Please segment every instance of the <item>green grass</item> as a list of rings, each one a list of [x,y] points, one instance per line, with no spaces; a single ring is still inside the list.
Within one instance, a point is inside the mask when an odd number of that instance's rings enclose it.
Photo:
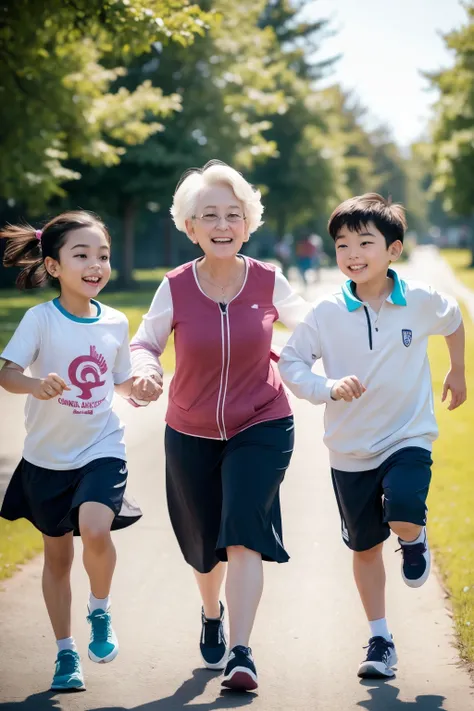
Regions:
[[[469,662],[474,663],[474,462],[471,449],[474,429],[474,370],[470,369],[468,357],[467,388],[472,398],[455,411],[449,412],[445,404],[440,403],[443,380],[448,370],[449,362],[446,345],[443,338],[432,338],[430,345],[430,356],[436,404],[436,413],[441,435],[434,446],[433,458],[434,462],[432,483],[429,500],[429,522],[430,538],[444,583],[451,599],[461,655]],[[466,338],[466,354],[474,353],[474,325],[465,314]]]
[[[18,570],[18,566],[24,563],[33,557],[42,550],[43,546],[42,536],[29,522],[23,519],[13,522],[6,521],[5,519],[0,519],[0,581],[12,576]]]
[[[471,260],[472,259],[470,250],[466,249],[446,249],[441,252],[442,256],[446,259],[460,281],[473,290],[474,290],[474,269],[470,268]]]

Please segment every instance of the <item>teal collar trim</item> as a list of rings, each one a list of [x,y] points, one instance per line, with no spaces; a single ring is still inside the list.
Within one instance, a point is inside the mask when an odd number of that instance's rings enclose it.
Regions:
[[[391,293],[387,298],[387,302],[400,306],[407,306],[406,295],[406,284],[393,269],[389,269],[387,275],[393,279],[394,285]],[[342,292],[348,311],[351,312],[356,310],[364,304],[356,295],[356,284],[351,280],[347,280],[342,287]]]
[[[77,323],[89,324],[99,321],[101,314],[101,307],[99,303],[91,298],[91,303],[96,307],[97,311],[97,315],[94,317],[82,318],[84,317],[78,317],[68,312],[60,303],[59,298],[55,298],[53,301],[54,306],[67,318]]]

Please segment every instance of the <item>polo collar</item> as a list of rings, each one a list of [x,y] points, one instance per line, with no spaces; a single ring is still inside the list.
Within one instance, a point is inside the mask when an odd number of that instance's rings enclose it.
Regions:
[[[404,281],[400,279],[396,271],[388,268],[387,275],[393,279],[394,285],[391,294],[387,297],[386,301],[398,306],[406,306],[407,304],[405,293],[406,293],[406,285]],[[363,305],[363,302],[359,300],[355,293],[356,285],[352,280],[347,280],[342,287],[342,292],[347,308],[349,312],[355,311]]]

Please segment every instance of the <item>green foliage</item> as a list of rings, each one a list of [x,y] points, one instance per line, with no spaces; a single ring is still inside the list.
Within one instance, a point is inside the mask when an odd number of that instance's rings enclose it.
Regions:
[[[268,111],[286,111],[285,95],[277,86],[277,75],[284,67],[268,65],[267,58],[277,44],[271,28],[259,28],[258,20],[264,5],[263,0],[246,0],[236,3],[231,0],[213,0],[207,5],[215,19],[204,36],[196,38],[191,46],[184,47],[176,43],[169,44],[158,51],[149,52],[134,60],[126,75],[117,78],[113,88],[119,95],[123,90],[132,91],[146,76],[152,87],[168,96],[179,97],[179,111],[170,111],[162,119],[163,132],[154,132],[142,144],[130,147],[116,138],[116,149],[126,151],[120,164],[100,169],[77,167],[84,177],[80,184],[68,186],[72,201],[84,204],[84,197],[98,211],[116,215],[122,219],[122,232],[124,247],[121,270],[123,283],[130,284],[133,265],[134,226],[140,211],[149,203],[157,204],[161,213],[167,213],[177,181],[184,170],[194,165],[202,165],[211,158],[217,157],[247,171],[256,162],[276,153],[275,143],[263,134],[270,125],[265,118]]]
[[[0,29],[0,90],[2,94],[2,132],[0,148],[0,194],[6,199],[21,200],[32,210],[40,211],[51,196],[64,194],[62,184],[66,181],[80,178],[79,172],[65,165],[68,159],[77,158],[95,165],[116,165],[124,153],[123,145],[139,144],[162,127],[157,119],[179,108],[179,96],[164,97],[161,90],[145,80],[128,93],[124,88],[118,96],[109,93],[110,84],[126,74],[125,64],[135,55],[147,51],[153,42],[173,40],[186,47],[210,18],[194,6],[172,0],[51,0],[47,4],[36,0],[19,0],[6,6]]]
[[[326,19],[307,19],[310,0],[206,0],[195,6],[176,0],[52,0],[45,5],[37,0],[20,0],[8,8],[6,22],[0,28],[0,52],[6,60],[0,68],[0,85],[12,100],[5,104],[0,156],[0,194],[9,204],[23,202],[30,214],[45,210],[80,205],[97,211],[113,224],[122,241],[122,278],[127,285],[132,283],[135,226],[150,224],[148,209],[167,216],[174,189],[182,171],[217,157],[235,166],[263,190],[266,225],[275,232],[315,230],[322,232],[333,205],[349,196],[374,189],[407,203],[417,226],[426,218],[416,163],[404,158],[385,130],[366,130],[364,109],[338,86],[321,89],[318,83],[334,60],[319,62],[318,50],[330,31]]]
[[[472,179],[474,167],[474,4],[471,0],[465,4],[467,15],[467,23],[460,29],[452,32],[445,36],[446,45],[453,52],[455,61],[451,68],[431,75],[432,84],[440,91],[440,97],[435,108],[435,118],[432,128],[434,172],[433,190],[443,197],[446,209],[459,215],[468,216],[472,215],[474,200],[474,183]]]
[[[266,136],[277,148],[277,152],[264,162],[258,162],[252,175],[253,181],[262,186],[265,194],[266,220],[281,238],[287,230],[292,230],[310,221],[316,216],[327,211],[328,199],[334,194],[335,180],[334,165],[328,145],[330,141],[328,134],[329,130],[321,100],[321,94],[312,83],[322,75],[324,67],[312,57],[317,50],[326,30],[326,21],[306,22],[301,13],[311,4],[305,0],[291,3],[287,0],[272,0],[266,4],[259,24],[267,30],[272,30],[278,40],[268,60],[275,71],[278,89],[285,97],[285,104],[266,116],[269,126]]]

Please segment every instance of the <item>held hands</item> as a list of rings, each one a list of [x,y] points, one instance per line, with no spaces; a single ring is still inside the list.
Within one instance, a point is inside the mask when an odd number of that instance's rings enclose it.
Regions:
[[[40,400],[49,400],[62,394],[66,390],[70,390],[69,386],[66,383],[60,376],[54,373],[50,373],[46,378],[35,380],[31,393],[36,398]]]
[[[147,403],[158,400],[163,391],[163,384],[162,377],[158,374],[154,374],[152,375],[135,377],[133,381],[131,396],[132,400],[148,402]]]
[[[358,399],[366,390],[365,386],[361,384],[356,375],[350,375],[352,376],[347,376],[336,381],[332,387],[331,392],[331,398],[334,400],[343,400],[350,403],[354,398]]]
[[[449,390],[451,393],[450,403],[447,410],[454,410],[465,402],[467,398],[467,392],[464,369],[458,369],[452,368],[448,373],[444,381],[441,401],[443,402],[446,400]]]

